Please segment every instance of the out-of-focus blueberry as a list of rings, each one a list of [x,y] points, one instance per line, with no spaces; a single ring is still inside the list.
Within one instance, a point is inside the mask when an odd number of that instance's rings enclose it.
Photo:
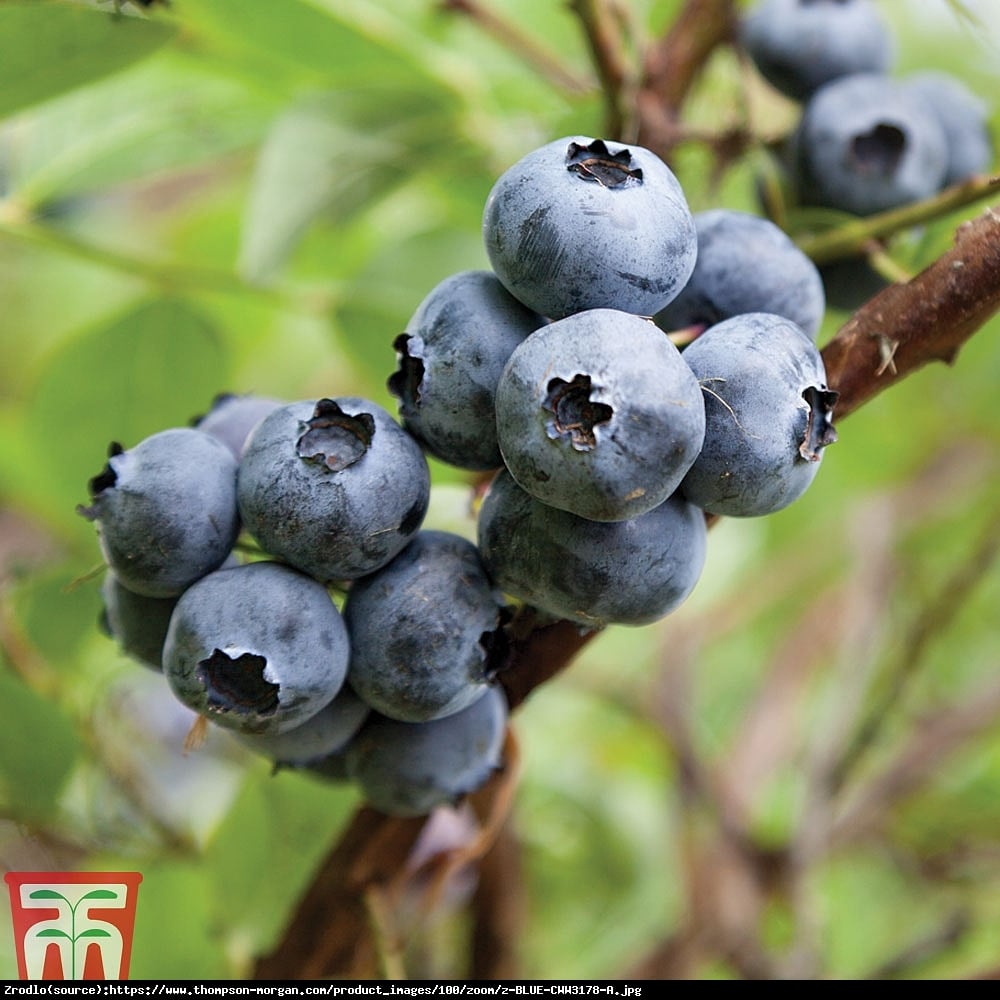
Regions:
[[[229,447],[235,457],[239,459],[250,433],[263,418],[284,404],[280,400],[249,394],[224,393],[215,397],[208,412],[194,420],[193,426],[217,438]]]
[[[534,150],[505,171],[494,184],[484,208],[483,237],[492,268],[509,291],[533,311],[553,319],[588,309],[607,307],[650,317],[668,304],[689,278],[697,254],[695,229],[686,198],[675,175],[658,156],[643,147],[579,136],[559,139]]]
[[[946,185],[957,183],[989,170],[994,161],[994,146],[988,123],[989,117],[987,104],[956,77],[942,71],[923,71],[909,76],[902,81],[904,88],[917,95],[918,99],[936,116],[945,134],[948,150],[948,167],[944,181]]]
[[[889,285],[888,279],[872,266],[867,257],[858,255],[827,262],[819,267],[828,304],[831,308],[851,312],[856,310]]]
[[[162,652],[171,616],[178,598],[153,598],[134,593],[120,583],[113,571],[108,570],[102,584],[101,593],[103,604],[101,615],[101,624],[106,633],[117,642],[123,652],[138,662],[157,671],[162,670]]]
[[[939,191],[948,175],[949,157],[947,139],[936,115],[916,97],[914,90],[884,76],[873,74],[858,74],[837,79],[817,90],[810,100],[790,141],[792,168],[800,202],[865,216],[927,198]]]
[[[760,0],[741,20],[740,37],[748,53],[763,77],[779,91],[795,100],[804,101],[821,86],[837,78],[856,73],[887,73],[893,61],[893,41],[889,28],[877,6],[869,0]]]

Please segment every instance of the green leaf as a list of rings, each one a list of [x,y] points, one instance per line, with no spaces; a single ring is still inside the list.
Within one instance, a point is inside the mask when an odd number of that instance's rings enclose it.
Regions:
[[[33,890],[29,895],[29,899],[57,899],[69,902],[64,895],[54,890],[46,889]]]
[[[55,704],[46,700],[8,671],[0,668],[0,702],[4,707],[4,723],[0,728],[0,813],[19,821],[37,822],[50,814],[82,750],[80,739],[72,723]],[[48,898],[62,898],[57,895]]]
[[[53,0],[21,0],[0,4],[0,51],[4,52],[0,65],[0,117],[108,75],[150,54],[173,37],[176,29],[160,20],[114,16],[111,11],[105,12]]]
[[[185,14],[197,19],[219,37],[226,46],[237,44],[257,51],[261,58],[286,62],[301,72],[313,75],[321,85],[357,86],[374,81],[404,88],[439,86],[438,80],[401,44],[379,38],[374,30],[356,26],[330,9],[322,9],[304,0],[283,0],[279,3],[248,3],[244,0],[186,0]]]
[[[216,393],[226,388],[226,355],[216,328],[199,312],[182,300],[147,301],[109,324],[89,330],[76,339],[64,344],[49,358],[26,410],[21,432],[35,443],[30,455],[39,487],[71,513],[77,504],[87,500],[87,481],[101,471],[111,440],[129,447],[151,434],[171,426],[182,426],[204,411]]]
[[[10,606],[17,619],[19,627],[34,649],[56,670],[76,663],[81,646],[92,639],[103,607],[98,579],[91,585],[74,585],[74,581],[86,576],[101,559],[96,551],[76,562],[63,562],[44,571],[36,571],[16,581],[10,589]]]
[[[78,936],[78,938],[106,938],[111,937],[109,932],[100,928],[93,928],[82,932]]]
[[[345,823],[357,805],[358,795],[352,785],[335,785],[286,770],[273,775],[269,770],[258,770],[249,774],[245,785],[205,850],[202,868],[211,899],[216,901],[217,919],[226,923],[238,937],[252,941],[255,948],[265,952],[275,945],[294,906],[338,830]]]
[[[17,124],[16,155],[10,157],[8,189],[25,207],[44,205],[49,211],[78,213],[81,205],[65,201],[86,192],[109,189],[125,180],[151,175],[161,179],[167,172],[216,160],[237,150],[255,147],[267,130],[274,113],[273,100],[239,84],[210,65],[193,64],[173,51],[138,65],[123,74],[69,94],[36,109]]]
[[[263,280],[282,264],[309,226],[321,217],[328,223],[341,226],[420,173],[446,167],[458,148],[452,134],[454,109],[447,101],[435,102],[430,94],[393,93],[379,87],[311,96],[294,105],[278,119],[260,152],[245,220],[240,255],[240,271],[250,280]]]
[[[142,865],[143,878],[134,933],[130,977],[134,979],[231,979],[237,974],[219,939],[220,924],[213,919],[213,904],[224,906],[225,887],[219,900],[209,896],[215,888],[208,880],[202,863],[161,855],[147,858]],[[106,857],[91,860],[103,870],[115,871],[135,865],[135,858]],[[266,872],[256,871],[256,877],[266,881]],[[228,911],[227,919],[232,918],[234,912]]]
[[[71,936],[66,932],[56,928],[47,928],[38,932],[38,937],[53,938],[63,938],[68,940],[72,940]]]

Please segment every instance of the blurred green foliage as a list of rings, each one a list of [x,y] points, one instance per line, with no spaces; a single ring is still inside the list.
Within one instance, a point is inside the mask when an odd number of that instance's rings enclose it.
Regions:
[[[599,91],[562,92],[470,22],[422,0],[176,0],[147,14],[101,0],[8,0],[0,5],[0,566],[0,855],[5,867],[130,867],[144,872],[132,977],[241,977],[276,940],[297,897],[357,804],[353,791],[270,771],[219,732],[196,754],[181,750],[189,720],[152,673],[127,661],[98,629],[99,556],[92,526],[74,513],[113,440],[129,446],[155,430],[187,423],[224,390],[296,399],[352,393],[393,406],[384,384],[395,363],[391,342],[431,286],[457,269],[488,266],[479,233],[482,205],[496,175],[531,148],[559,135],[600,133]],[[815,736],[840,723],[846,676],[871,671],[858,696],[875,707],[909,649],[914,673],[858,769],[874,774],[935,710],[968,699],[997,676],[1000,575],[986,567],[952,614],[945,593],[998,523],[999,362],[994,321],[947,367],[928,368],[846,421],[813,490],[794,507],[763,522],[722,523],[713,531],[706,575],[689,603],[661,625],[601,635],[567,674],[538,691],[515,719],[525,763],[515,812],[530,899],[523,949],[528,976],[616,976],[670,933],[686,907],[677,757],[656,713],[675,662],[687,664],[693,743],[713,768],[740,759],[749,713],[775,685],[782,748],[754,778],[747,810],[761,845],[785,843],[806,808],[805,760]],[[956,947],[905,973],[950,976],[998,963],[1000,747],[996,725],[982,727],[862,836],[848,841],[812,874],[826,975],[866,976],[959,909],[972,927]],[[913,18],[901,0],[883,0],[898,35],[901,69],[931,66],[956,73],[987,96],[997,93],[997,24],[964,22],[941,0]],[[490,5],[586,82],[591,78],[584,39],[567,6],[556,0],[495,0]],[[755,209],[754,160],[735,165],[713,188],[703,150],[685,146],[675,163],[693,206]],[[715,56],[689,105],[692,120],[715,127],[738,117],[744,76],[730,51]],[[437,491],[428,523],[472,533],[459,473],[434,465]],[[915,270],[941,252],[969,208],[895,244],[898,261]],[[661,32],[681,5],[675,0],[637,0],[625,6],[639,35]],[[794,917],[778,906],[766,918],[770,945],[781,949],[795,936]],[[787,103],[761,90],[758,111],[778,130],[794,118]],[[0,907],[0,977],[15,975],[5,905]],[[454,947],[429,972],[463,975],[461,947]],[[870,579],[872,558],[891,564],[886,576]],[[700,970],[705,977],[734,974],[724,962]],[[824,338],[846,318],[830,311]],[[923,646],[914,638],[925,621],[934,625]]]

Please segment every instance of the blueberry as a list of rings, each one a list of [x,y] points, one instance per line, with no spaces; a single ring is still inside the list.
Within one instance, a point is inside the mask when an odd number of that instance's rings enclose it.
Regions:
[[[817,474],[823,448],[836,439],[830,419],[836,393],[827,389],[823,361],[814,342],[792,322],[780,316],[759,313],[738,316],[712,327],[685,350],[684,357],[701,383],[705,394],[707,424],[703,450],[682,483],[681,492],[693,503],[710,513],[732,516],[757,516],[777,512],[802,495]]]
[[[698,383],[673,344],[650,320],[616,310],[596,309],[575,314],[537,330],[512,353],[499,382],[496,399],[498,437],[505,464],[520,485],[542,502],[593,520],[612,521],[634,517],[660,504],[675,490],[700,449],[704,433],[704,408]]]
[[[491,585],[475,545],[460,536],[440,531],[421,531],[395,559],[380,570],[353,583],[343,609],[353,648],[348,681],[364,701],[385,716],[409,722],[422,722],[452,714],[479,698],[503,662],[506,648],[502,627],[506,617],[502,597]]]
[[[872,0],[761,0],[741,19],[740,32],[742,42],[761,75],[779,91],[796,100],[803,101],[821,86],[837,78],[857,73],[887,73],[893,60],[893,41],[887,24]]]
[[[373,715],[345,751],[347,771],[371,806],[390,815],[407,816],[424,815],[439,805],[457,805],[465,795],[478,789],[501,766],[508,711],[504,693],[497,687],[487,688],[470,706],[441,719],[420,723],[409,723]]]
[[[235,457],[239,460],[250,433],[263,418],[284,404],[279,400],[248,394],[222,393],[214,399],[208,412],[194,420],[193,426],[217,438],[229,447]]]
[[[236,737],[248,748],[284,767],[302,767],[319,762],[333,755],[339,755],[360,729],[370,713],[370,709],[346,684],[328,704],[301,724],[277,734],[237,732]]]
[[[209,435],[191,428],[173,428],[153,434],[129,450],[112,443],[106,468],[89,482],[92,505],[77,507],[79,514],[97,523],[100,544],[106,561],[122,585],[139,594],[159,598],[174,597],[205,574],[219,567],[229,555],[240,529],[236,500],[237,463],[229,449]]]
[[[817,267],[780,227],[760,216],[726,209],[714,209],[695,214],[698,239],[698,257],[692,276],[677,298],[655,317],[656,324],[668,331],[691,327],[707,327],[739,314],[753,312],[769,312],[787,316],[815,338],[823,320],[825,305],[823,284]]]
[[[103,606],[100,621],[103,631],[117,642],[123,652],[136,661],[157,671],[162,670],[162,652],[171,616],[179,598],[153,598],[134,593],[122,585],[112,570],[106,573],[101,590]]]
[[[275,410],[258,425],[245,448],[238,475],[238,501],[244,525],[264,550],[324,582],[357,578],[386,564],[406,545],[422,523],[429,501],[430,481],[426,460],[418,443],[386,411],[369,400],[351,397],[292,403]]]
[[[164,647],[163,666],[170,687],[181,702],[226,728],[270,735],[280,734],[301,725],[334,699],[344,684],[349,656],[349,641],[343,620],[326,589],[318,582],[287,566],[272,562],[258,562],[216,571],[198,581],[181,596],[174,611]]]
[[[844,311],[853,312],[890,284],[886,277],[877,270],[865,255],[854,255],[822,264],[819,269],[823,282],[827,302],[830,307]]]
[[[394,345],[399,355],[399,369],[388,381],[389,390],[400,399],[400,415],[404,426],[436,457],[457,467],[480,471],[498,467],[502,462],[496,436],[494,399],[497,382],[510,353],[545,320],[516,300],[490,271],[462,271],[443,280],[422,301]]]
[[[651,511],[626,521],[600,522],[585,519],[542,503],[520,488],[506,469],[496,474],[483,501],[479,518],[479,548],[490,575],[508,594],[555,617],[570,620],[594,629],[613,623],[640,625],[651,623],[678,607],[694,588],[704,564],[707,537],[704,513],[675,494]]]
[[[934,113],[910,89],[886,77],[873,74],[858,74],[838,79],[819,89],[807,103],[791,141],[792,169],[801,202],[865,216],[927,198],[941,189],[947,175],[949,158],[946,136]]]
[[[584,137],[570,137],[551,142],[526,155],[497,178],[484,209],[483,234],[491,266],[508,290],[531,310],[554,319],[588,309],[605,307],[650,316],[665,307],[687,281],[696,260],[696,237],[692,217],[679,182],[664,162],[646,148]]]
[[[936,71],[924,71],[905,78],[902,82],[906,90],[915,95],[937,119],[945,134],[949,154],[947,171],[944,181],[946,185],[957,183],[989,170],[994,160],[993,140],[988,128],[988,110],[986,104],[961,81],[947,73]]]

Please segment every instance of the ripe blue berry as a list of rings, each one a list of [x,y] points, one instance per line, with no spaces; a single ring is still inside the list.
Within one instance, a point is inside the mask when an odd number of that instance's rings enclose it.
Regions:
[[[479,548],[490,575],[508,594],[555,617],[570,620],[594,629],[613,623],[641,625],[656,621],[680,605],[694,588],[704,565],[707,537],[704,513],[676,494],[647,513],[625,521],[597,522],[543,504],[522,489],[505,469],[495,475],[482,504],[479,519]]]
[[[371,806],[390,815],[409,816],[422,815],[441,805],[457,805],[465,795],[479,788],[501,765],[508,710],[504,694],[499,687],[490,687],[469,706],[444,718],[422,723],[409,723],[373,715],[345,751],[347,771]]]
[[[697,381],[671,341],[650,320],[616,310],[596,309],[574,314],[538,330],[513,352],[499,382],[496,399],[498,439],[507,469],[522,487],[542,502],[593,520],[614,521],[636,516],[662,503],[674,491],[700,450],[704,433],[704,407]]]
[[[773,513],[797,499],[810,485],[818,470],[823,448],[836,439],[830,419],[836,393],[828,390],[822,359],[813,341],[790,320],[770,314],[746,314],[720,323],[695,340],[683,354],[704,389],[707,425],[703,449],[682,483],[681,492],[693,503],[710,513],[731,516],[757,516]]]
[[[224,393],[214,399],[208,412],[195,420],[194,427],[217,438],[229,447],[235,457],[239,459],[250,433],[263,418],[281,406],[282,402],[274,399],[247,394]]]
[[[786,316],[815,338],[823,321],[825,302],[823,283],[817,268],[782,229],[767,219],[747,213],[717,208],[694,215],[698,237],[698,257],[692,276],[677,298],[654,318],[663,330],[671,331],[693,326],[707,327],[741,313],[768,312]]]
[[[419,445],[384,409],[363,398],[293,402],[274,411],[259,424],[245,448],[238,475],[238,500],[245,527],[266,551],[324,582],[357,578],[384,565],[407,544],[422,522],[428,506],[430,485],[428,466]]]
[[[762,76],[778,90],[796,100],[805,100],[822,85],[840,77],[856,73],[887,73],[893,60],[893,46],[890,31],[879,10],[870,0],[760,0],[742,19],[740,30],[741,40]]]
[[[389,378],[388,388],[400,401],[400,415],[404,426],[437,458],[463,469],[484,470],[499,467],[502,461],[496,437],[494,399],[497,382],[510,353],[545,320],[516,300],[490,271],[462,271],[443,280],[422,301],[394,345],[399,355],[399,370]]]
[[[954,184],[989,170],[994,158],[993,140],[988,128],[988,110],[986,104],[958,79],[944,72],[925,71],[911,75],[902,81],[904,88],[916,96],[937,119],[945,134],[948,151],[948,165],[944,181],[946,185]]]
[[[506,645],[502,628],[505,618],[503,600],[488,578],[475,545],[460,536],[440,531],[421,531],[395,559],[380,570],[354,583],[345,602],[344,615],[351,638],[352,653],[348,681],[361,698],[384,716],[410,722],[422,722],[454,713],[479,698],[503,663]]]
[[[307,720],[291,729],[275,734],[236,732],[237,739],[250,749],[268,758],[280,767],[303,767],[341,753],[369,716],[371,710],[346,684],[330,702]]]
[[[587,309],[608,307],[649,317],[666,306],[688,279],[695,262],[696,238],[692,217],[679,182],[664,162],[646,148],[584,137],[559,139],[531,152],[504,172],[493,186],[484,209],[483,234],[491,266],[508,290],[530,309],[554,319]]]
[[[103,605],[100,620],[102,629],[117,642],[123,652],[138,662],[157,671],[162,670],[162,652],[171,616],[178,598],[153,598],[134,593],[122,585],[113,571],[108,570],[102,583],[101,594]]]
[[[865,216],[927,198],[937,192],[946,181],[949,159],[946,136],[935,114],[917,98],[914,92],[893,80],[877,74],[858,74],[837,79],[819,89],[809,101],[791,141],[792,169],[801,202]]]
[[[299,726],[329,703],[341,689],[346,675],[349,650],[347,631],[340,614],[323,585],[309,577],[280,563],[258,562],[216,571],[198,581],[182,595],[173,613],[164,648],[163,669],[171,688],[180,701],[223,727],[254,733],[278,735]]]
[[[89,483],[93,504],[76,508],[81,515],[97,523],[100,543],[106,561],[122,585],[139,594],[157,598],[176,597],[198,579],[220,566],[229,555],[240,529],[236,498],[237,462],[228,448],[210,435],[192,428],[172,428],[150,436],[128,451],[113,443],[105,469]]]

